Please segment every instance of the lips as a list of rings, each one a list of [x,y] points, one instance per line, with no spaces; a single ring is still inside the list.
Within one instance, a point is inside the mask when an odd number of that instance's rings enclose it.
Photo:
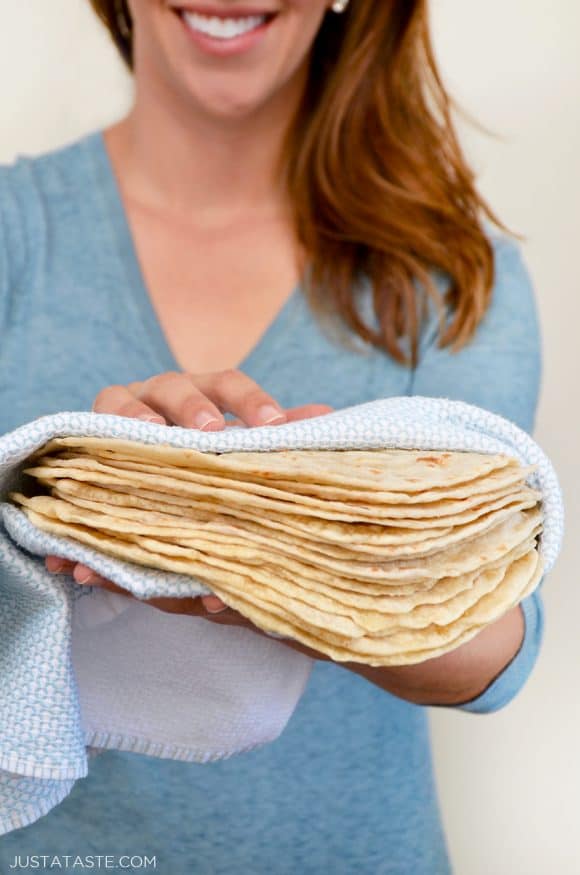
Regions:
[[[193,30],[215,39],[231,39],[250,32],[265,24],[268,16],[261,14],[235,17],[231,16],[225,17],[202,15],[196,12],[184,11],[183,18],[188,27]]]
[[[260,15],[271,17],[277,14],[278,10],[268,9],[264,6],[243,6],[241,5],[227,8],[217,5],[186,3],[176,4],[171,4],[173,9],[179,14],[183,14],[185,12],[198,14],[206,17],[229,18],[239,18]]]
[[[171,7],[181,20],[182,24],[199,49],[207,53],[223,56],[235,55],[248,51],[261,42],[279,12],[257,7],[241,6],[228,7],[225,11],[223,6],[189,5]]]

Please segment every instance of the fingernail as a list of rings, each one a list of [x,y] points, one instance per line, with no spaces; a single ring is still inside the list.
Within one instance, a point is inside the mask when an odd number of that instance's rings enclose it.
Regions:
[[[207,599],[203,601],[204,606],[207,612],[211,614],[215,614],[220,613],[227,610],[227,605],[221,604],[221,600],[214,596]],[[210,604],[215,605],[216,601],[220,603],[219,606],[211,607],[210,608]],[[214,601],[210,601],[210,599],[214,599]]]
[[[75,577],[76,582],[82,585],[88,584],[93,578],[94,576],[91,572],[83,574],[81,577]]]
[[[55,563],[48,567],[48,570],[52,573],[60,573],[64,570],[65,566],[65,561],[60,561],[62,562]]]
[[[258,409],[258,416],[262,423],[265,425],[271,424],[276,421],[283,421],[285,418],[283,413],[275,407],[271,405],[266,405]]]
[[[206,429],[210,425],[215,424],[219,424],[219,420],[213,415],[206,411],[200,411],[194,418],[194,423],[197,428],[201,430]]]

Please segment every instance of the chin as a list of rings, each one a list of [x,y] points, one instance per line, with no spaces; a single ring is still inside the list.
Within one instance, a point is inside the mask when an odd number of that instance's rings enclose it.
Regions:
[[[198,80],[195,88],[188,88],[190,103],[195,105],[204,115],[225,120],[239,121],[251,117],[260,111],[268,102],[268,92],[264,92],[263,88],[259,89],[246,88],[243,92],[239,89],[226,90],[207,88],[202,91]]]

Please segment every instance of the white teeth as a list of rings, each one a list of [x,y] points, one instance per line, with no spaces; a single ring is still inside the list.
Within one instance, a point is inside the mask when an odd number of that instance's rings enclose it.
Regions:
[[[266,15],[258,15],[236,18],[228,18],[224,19],[216,17],[210,17],[191,12],[184,12],[183,15],[185,21],[191,29],[212,37],[219,39],[230,39],[241,35],[255,29],[265,23],[266,19]]]

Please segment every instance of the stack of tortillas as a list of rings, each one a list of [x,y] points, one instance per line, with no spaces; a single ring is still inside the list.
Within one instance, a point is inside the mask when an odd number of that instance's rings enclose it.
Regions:
[[[540,583],[543,565],[536,543],[542,529],[541,494],[525,484],[532,471],[504,455],[383,449],[370,451],[330,450],[212,453],[98,438],[58,438],[43,447],[25,471],[34,479],[30,498],[15,492],[11,497],[41,530],[76,540],[122,560],[192,576],[265,631],[291,637],[339,661],[350,661],[379,666],[417,663],[452,650],[507,612]]]

